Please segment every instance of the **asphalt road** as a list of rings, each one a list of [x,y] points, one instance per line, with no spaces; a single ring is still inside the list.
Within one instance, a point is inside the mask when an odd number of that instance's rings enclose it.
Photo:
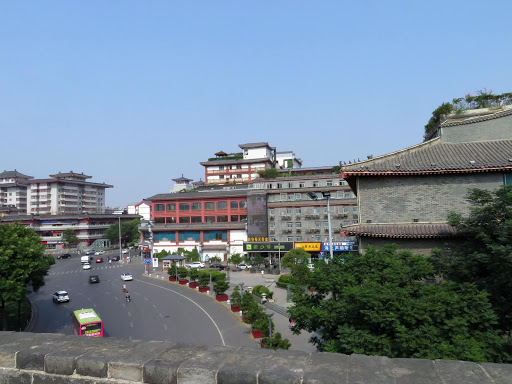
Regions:
[[[173,342],[201,345],[257,346],[250,334],[237,318],[224,307],[208,297],[186,287],[177,286],[162,280],[157,280],[144,275],[144,266],[139,258],[134,258],[131,264],[112,262],[112,267],[107,263],[91,263],[91,270],[83,270],[79,255],[73,254],[71,259],[57,260],[46,277],[46,284],[36,293],[29,295],[34,308],[34,316],[30,332],[73,334],[71,322],[72,311],[83,308],[93,308],[104,322],[105,337],[112,337],[139,340],[165,340]],[[124,272],[131,272],[135,280],[126,282],[132,300],[128,304],[122,291],[122,282],[120,275]],[[58,290],[64,290],[69,293],[70,302],[57,304],[52,301],[51,294]],[[96,273],[100,278],[100,284],[88,284],[88,276]],[[108,254],[102,256],[106,262]]]

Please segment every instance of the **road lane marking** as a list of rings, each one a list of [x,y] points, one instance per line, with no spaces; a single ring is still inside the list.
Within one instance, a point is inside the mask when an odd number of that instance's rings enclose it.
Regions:
[[[131,317],[131,313],[129,312],[128,311],[128,316]]]
[[[217,324],[214,320],[207,312],[207,311],[194,301],[186,296],[171,289],[167,288],[141,280],[136,279],[138,280],[137,281],[145,284],[169,291],[182,297],[190,301],[204,312],[215,326],[217,330],[223,346],[225,346],[226,345],[222,334]]]
[[[165,323],[164,324],[164,330],[167,331],[167,327]]]
[[[156,310],[157,308],[155,304],[154,303],[153,306]]]
[[[130,322],[130,327],[134,328],[133,327],[133,324],[134,323]]]

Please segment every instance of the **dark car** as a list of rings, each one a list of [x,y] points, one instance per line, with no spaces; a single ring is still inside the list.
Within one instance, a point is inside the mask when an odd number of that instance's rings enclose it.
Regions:
[[[94,255],[96,251],[93,249],[89,249],[91,250],[87,250],[85,254],[86,255]]]
[[[100,281],[99,276],[97,275],[90,275],[89,278],[89,283],[99,283]]]
[[[120,260],[120,256],[114,256],[110,258],[112,259],[110,260],[115,261],[119,261]]]
[[[57,259],[64,259],[71,258],[71,254],[67,253],[65,254],[64,254],[57,256]]]
[[[209,268],[213,269],[222,270],[226,269],[227,267],[227,266],[220,263],[213,263],[209,265]]]

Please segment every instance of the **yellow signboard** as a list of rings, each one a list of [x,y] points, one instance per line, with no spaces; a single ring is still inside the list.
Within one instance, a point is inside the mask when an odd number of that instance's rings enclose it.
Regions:
[[[320,242],[295,242],[294,244],[294,248],[302,248],[308,251],[320,252],[322,243]]]

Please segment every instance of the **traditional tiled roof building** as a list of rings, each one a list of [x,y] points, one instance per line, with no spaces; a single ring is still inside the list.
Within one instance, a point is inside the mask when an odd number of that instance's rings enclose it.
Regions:
[[[436,129],[420,144],[389,154],[342,166],[341,176],[347,181],[356,195],[359,209],[358,223],[341,228],[345,234],[359,237],[361,250],[370,245],[379,246],[385,243],[396,242],[402,247],[427,254],[433,247],[442,247],[447,238],[456,237],[456,232],[446,221],[449,210],[468,215],[469,207],[465,198],[470,188],[493,190],[505,184],[512,184],[512,107],[502,107],[494,110],[485,109],[444,117]]]

